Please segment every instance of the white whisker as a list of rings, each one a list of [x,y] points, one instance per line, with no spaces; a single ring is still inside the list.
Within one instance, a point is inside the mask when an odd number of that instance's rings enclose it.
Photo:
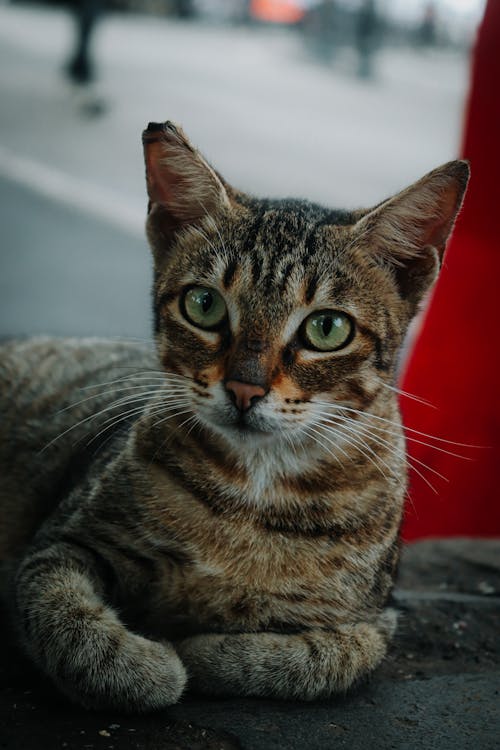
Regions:
[[[84,398],[61,409],[55,413],[56,416],[64,412],[75,408],[87,402],[95,399],[113,394],[117,394],[128,391],[143,389],[145,384],[142,384],[123,386],[118,388],[108,389]],[[169,395],[172,394],[185,392],[185,387],[167,388],[169,387],[162,383],[157,385],[151,384],[153,388],[149,391],[143,391],[135,396],[139,397],[144,394],[147,394],[153,396],[158,393],[165,392]],[[122,398],[126,398],[126,396],[122,396],[117,400],[112,403],[118,403]]]
[[[341,437],[339,432],[331,428],[326,427],[322,422],[316,421],[312,424],[315,426],[308,425],[309,429],[313,429],[313,431],[325,438],[328,442],[336,447],[346,458],[352,462],[352,457],[336,442],[332,440],[324,435],[324,431],[328,430],[334,434],[338,437]],[[323,431],[320,430],[314,430],[314,427],[319,427],[323,428]],[[345,442],[349,443],[350,442],[347,438]]]
[[[336,430],[330,425],[335,424],[328,420],[322,419],[322,424],[325,429],[332,431],[335,435],[354,447],[358,451],[373,464],[386,480],[388,478],[379,463],[383,464],[392,475],[392,470],[390,466],[367,445],[358,434],[359,440],[346,437],[345,431]],[[372,454],[373,458],[365,452],[365,450]]]
[[[94,435],[87,441],[86,446],[88,446],[100,437],[100,435],[112,429],[122,422],[133,417],[144,413],[145,407],[144,405],[140,406],[137,406],[119,414],[109,418],[103,423],[105,425]]]
[[[189,429],[186,434],[186,437],[190,434],[192,430],[197,423],[199,419],[197,415],[193,413],[193,415],[184,420],[180,425],[178,425],[177,429],[180,429],[191,422],[193,422],[193,423]]]
[[[293,452],[298,465],[299,461],[299,458],[296,445],[293,440],[292,436],[287,430],[282,433],[286,442],[290,447]],[[304,430],[301,426],[296,432],[300,436]]]
[[[174,417],[179,416],[192,412],[192,409],[189,409],[189,408],[171,415],[169,415],[155,422],[153,426],[156,428],[156,427]],[[181,406],[184,404],[178,403],[180,404],[176,404],[176,406]],[[186,400],[186,404],[189,403]]]
[[[402,390],[394,386],[385,383],[382,379],[377,377],[377,379],[381,385],[395,393],[401,396],[415,401],[431,408],[436,409],[439,408],[427,400],[420,397],[410,393]]]
[[[411,467],[433,491],[435,494],[439,494],[432,484],[419,470],[412,462],[415,462],[421,465],[426,469],[445,481],[449,480],[439,472],[418,459],[408,456],[405,451],[399,449],[394,445],[377,434],[372,433],[369,429],[350,419],[348,423],[351,431],[371,437],[376,443],[385,445],[391,454],[408,462]],[[343,420],[342,416],[337,418]],[[344,424],[347,424],[344,419]],[[384,462],[386,466],[388,465]]]
[[[83,418],[60,433],[45,445],[38,453],[41,454],[59,440],[63,437],[79,427],[93,420],[97,419],[105,414],[129,403],[152,400],[158,396],[158,389],[153,391],[148,391],[141,394],[136,394],[128,396],[123,396],[113,401],[100,410],[89,415]],[[168,394],[163,397],[163,402],[167,402],[177,397],[177,394]]]
[[[469,461],[473,460],[471,457],[451,451],[433,444],[405,434],[405,439],[407,442],[411,442],[425,446],[442,453],[458,458]],[[371,424],[369,425],[361,425],[359,421],[348,418],[350,424],[358,426],[363,426],[379,433],[395,436],[399,436],[401,432],[384,427]],[[330,416],[343,419],[344,417],[330,413]],[[363,416],[368,419],[373,416],[366,412]],[[403,424],[402,426],[405,431],[406,429]],[[372,432],[373,438],[376,434]]]
[[[228,255],[226,247],[220,231],[215,220],[211,214],[206,210],[205,206],[202,206],[205,211],[206,217],[207,220],[217,233],[219,240],[220,240],[222,249],[227,260]]]
[[[102,434],[108,430],[113,429],[120,423],[133,417],[143,414],[146,410],[145,405],[134,407],[127,411],[109,418],[104,424],[106,425],[85,444],[88,446]],[[165,408],[164,402],[158,404],[149,412],[153,417],[157,414],[163,414],[168,411],[184,404],[184,402],[176,401]]]
[[[321,441],[319,439],[316,435],[324,436],[316,430],[315,430],[308,425],[304,427],[304,433],[311,439],[316,443],[325,451],[329,454],[342,466],[344,466],[338,456]]]
[[[399,428],[401,424],[383,417],[339,404],[323,401],[313,401],[312,403],[321,405],[337,412],[341,410],[359,415],[367,419],[373,419],[390,425],[394,427]],[[403,425],[405,432],[408,431],[423,437],[440,442],[445,443],[459,447],[479,449],[484,448],[484,446],[478,446],[454,441],[438,437],[412,428],[406,425]],[[384,428],[373,425],[373,429],[384,431]]]
[[[202,238],[214,252],[218,256],[221,250],[215,246],[211,241],[208,236],[201,228],[194,226],[190,227],[190,231],[194,231],[197,234],[202,237]]]
[[[82,387],[81,390],[89,390],[106,386],[117,384],[131,380],[135,381],[148,380],[153,381],[170,382],[168,380],[186,382],[184,381],[192,382],[192,379],[187,376],[178,375],[174,373],[168,373],[164,371],[145,371],[143,372],[137,372],[122,376],[116,379]]]

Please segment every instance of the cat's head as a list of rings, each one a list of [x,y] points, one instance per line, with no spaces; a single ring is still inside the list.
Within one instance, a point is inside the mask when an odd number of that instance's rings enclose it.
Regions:
[[[177,376],[180,410],[193,415],[206,426],[231,442],[290,438],[293,434],[312,437],[331,405],[360,411],[370,409],[394,377],[398,349],[422,298],[433,283],[468,180],[468,165],[462,161],[453,161],[433,171],[396,196],[367,211],[332,211],[302,200],[258,200],[232,189],[190,144],[180,129],[168,122],[161,125],[151,124],[143,134],[149,199],[148,235],[155,259],[154,303],[157,343],[164,370]]]

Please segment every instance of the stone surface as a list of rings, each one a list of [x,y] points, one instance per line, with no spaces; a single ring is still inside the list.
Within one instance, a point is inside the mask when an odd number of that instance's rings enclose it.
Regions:
[[[445,592],[459,592],[473,594],[500,596],[500,548],[498,540],[451,539],[449,540],[429,540],[406,546],[403,550],[398,583],[398,587],[405,589]]]

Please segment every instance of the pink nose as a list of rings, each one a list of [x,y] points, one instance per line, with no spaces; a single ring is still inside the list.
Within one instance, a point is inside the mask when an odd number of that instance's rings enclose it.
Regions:
[[[239,410],[243,412],[247,411],[257,399],[263,397],[266,393],[265,389],[258,385],[243,382],[235,380],[231,380],[225,383],[226,390],[228,391],[234,403]]]

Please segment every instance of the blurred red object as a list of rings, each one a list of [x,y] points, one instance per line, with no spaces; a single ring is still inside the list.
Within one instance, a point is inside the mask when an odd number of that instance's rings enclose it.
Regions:
[[[294,24],[299,22],[305,16],[305,11],[300,2],[292,0],[251,0],[250,7],[250,13],[253,18],[267,22],[273,23]]]
[[[401,380],[402,390],[428,400],[435,409],[402,395],[401,404],[405,426],[428,434],[480,447],[468,448],[429,439],[407,430],[409,459],[437,490],[437,495],[414,470],[410,473],[411,488],[402,531],[405,541],[432,536],[500,536],[500,188],[500,1],[489,0],[479,31],[473,60],[471,85],[462,150],[463,157],[470,160],[472,174],[464,205],[445,256],[443,268],[420,332]],[[442,449],[467,456],[468,460],[435,450],[413,440],[431,443]],[[447,482],[432,472],[438,472],[448,478]]]

